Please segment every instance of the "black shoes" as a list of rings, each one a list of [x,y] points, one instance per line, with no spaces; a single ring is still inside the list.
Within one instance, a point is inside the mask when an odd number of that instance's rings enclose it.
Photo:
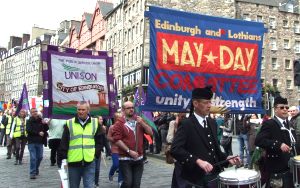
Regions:
[[[7,159],[11,159],[11,156],[7,156],[6,160]]]
[[[36,179],[36,176],[34,175],[30,175],[30,179]]]
[[[55,166],[55,163],[51,163],[50,167],[51,166]]]

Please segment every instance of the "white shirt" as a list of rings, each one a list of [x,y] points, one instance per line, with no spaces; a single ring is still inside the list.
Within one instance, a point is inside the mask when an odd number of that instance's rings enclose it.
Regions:
[[[204,124],[203,120],[205,120],[207,125],[206,117],[208,116],[204,117],[206,118],[204,118],[200,116],[194,112],[194,114],[200,125],[204,128]]]
[[[278,117],[277,115],[276,117],[280,122],[282,126],[284,126],[283,122],[286,122],[287,124],[287,121],[283,119]]]

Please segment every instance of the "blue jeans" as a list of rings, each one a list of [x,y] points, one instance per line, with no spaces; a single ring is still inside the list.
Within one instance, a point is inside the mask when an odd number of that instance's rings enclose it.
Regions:
[[[28,144],[28,148],[30,155],[30,174],[31,176],[38,175],[39,173],[39,167],[41,162],[43,158],[43,144],[31,143],[32,144]]]
[[[70,188],[79,188],[81,179],[81,177],[83,178],[83,182],[84,188],[94,188],[95,174],[95,160],[88,165],[83,167],[68,167],[69,176],[69,180]]]
[[[123,181],[121,187],[122,188],[139,188],[141,183],[142,176],[143,170],[143,160],[134,161],[130,160],[120,160],[119,163],[119,167],[121,172],[123,176]]]
[[[240,148],[239,146],[240,154],[239,152],[240,156],[240,160],[241,159],[243,163],[244,161],[244,151],[245,149],[246,157],[246,161],[247,159],[246,164],[249,165],[250,165],[250,160],[249,145],[249,138],[247,134],[239,134],[238,137],[239,144]]]
[[[100,169],[101,157],[97,158],[95,158],[95,185],[99,185],[99,181]]]
[[[112,176],[114,175],[116,171],[119,167],[119,155],[115,153],[112,153],[112,165],[109,172],[109,175]],[[119,169],[118,177],[118,181],[119,183],[123,181],[122,173]]]

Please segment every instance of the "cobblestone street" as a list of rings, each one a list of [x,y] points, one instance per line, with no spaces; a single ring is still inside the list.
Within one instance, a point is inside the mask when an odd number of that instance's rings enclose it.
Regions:
[[[14,165],[15,160],[13,158],[9,160],[6,159],[6,147],[0,147],[0,188],[60,188],[60,181],[58,172],[58,168],[55,166],[50,166],[50,151],[48,148],[44,148],[44,158],[41,164],[40,169],[40,175],[34,180],[29,179],[29,153],[27,147],[25,148],[23,165]],[[141,187],[144,188],[152,187],[153,188],[169,188],[171,183],[171,179],[173,170],[173,165],[167,165],[164,161],[157,159],[149,157],[148,160],[149,162],[144,166],[144,170]],[[114,177],[114,181],[111,183],[108,179],[108,172],[111,164],[111,160],[105,159],[107,165],[106,167],[103,161],[101,161],[100,183],[100,187],[105,188],[117,188],[117,176]]]

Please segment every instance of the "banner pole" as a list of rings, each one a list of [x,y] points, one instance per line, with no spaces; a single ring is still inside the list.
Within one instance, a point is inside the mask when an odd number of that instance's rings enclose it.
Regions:
[[[144,16],[144,21],[143,38],[143,48],[142,52],[141,67],[141,77],[139,87],[139,101],[141,101],[141,92],[143,88],[143,82],[145,75],[144,70],[145,50],[145,43],[146,35],[147,31],[146,33],[147,27],[146,29],[147,23],[146,25],[146,20],[148,20],[148,18]],[[147,4],[147,0],[145,0],[144,8],[144,12],[145,12],[148,6]]]

